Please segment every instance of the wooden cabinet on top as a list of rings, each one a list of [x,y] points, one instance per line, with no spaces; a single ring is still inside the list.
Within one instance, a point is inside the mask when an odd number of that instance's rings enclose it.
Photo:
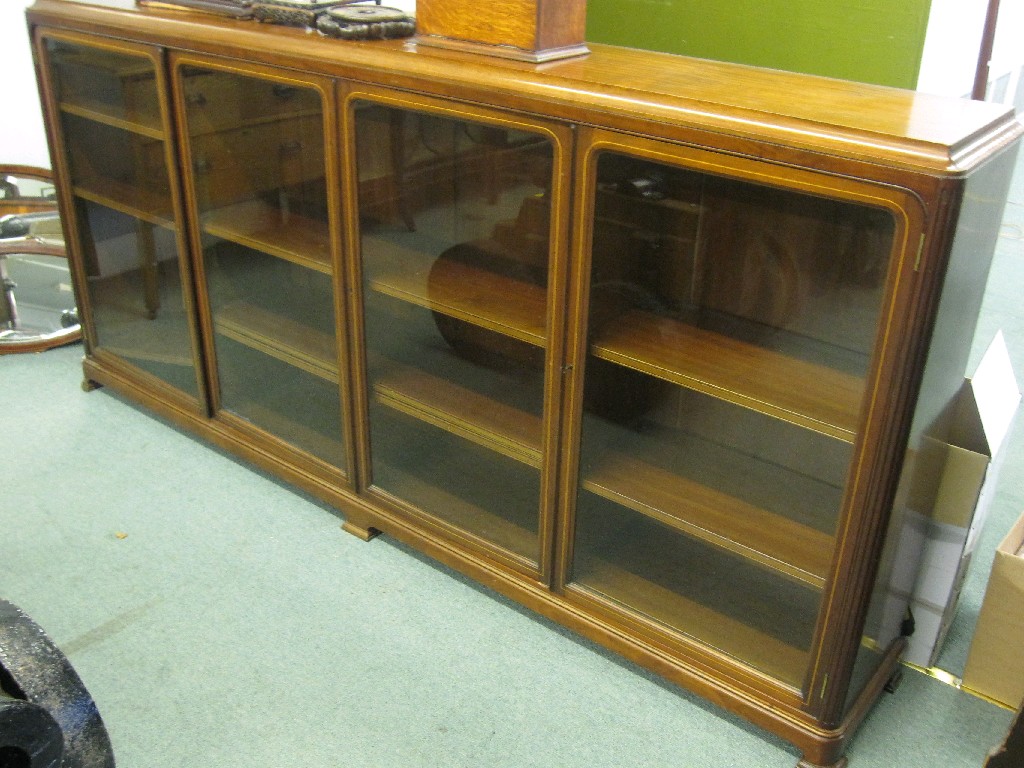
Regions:
[[[403,41],[345,42],[248,21],[138,7],[126,0],[39,0],[28,10],[86,341],[85,379],[114,389],[336,506],[352,534],[393,536],[794,743],[808,766],[840,766],[845,744],[895,669],[904,640],[903,606],[884,586],[900,529],[900,482],[922,438],[960,387],[1021,129],[1009,109],[894,90],[597,45],[585,56],[537,65]]]

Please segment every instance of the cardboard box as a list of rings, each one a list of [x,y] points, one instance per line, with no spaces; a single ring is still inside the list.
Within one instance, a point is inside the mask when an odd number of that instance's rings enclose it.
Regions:
[[[963,677],[963,686],[1016,710],[1024,699],[1024,516],[1023,514],[997,548],[989,580]]]
[[[960,591],[993,496],[1003,455],[1000,450],[1021,399],[1002,334],[998,332],[972,377],[966,380],[954,402],[950,404],[951,423],[942,440],[925,437],[914,463],[912,487],[909,496],[907,533],[921,538],[906,549],[921,553],[908,604],[915,620],[915,633],[909,638],[904,660],[925,668],[934,666],[956,612]]]

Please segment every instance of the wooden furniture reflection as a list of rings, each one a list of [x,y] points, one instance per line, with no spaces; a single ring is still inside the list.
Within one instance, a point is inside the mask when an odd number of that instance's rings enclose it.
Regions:
[[[0,331],[0,354],[33,353],[78,341],[82,337],[68,271],[66,250],[51,170],[39,167],[22,165],[0,165]],[[54,280],[52,276],[64,274],[64,280]]]
[[[38,0],[28,13],[36,51],[86,332],[85,374],[334,506],[351,534],[392,536],[797,745],[803,766],[842,766],[847,743],[894,671],[905,642],[902,597],[888,589],[888,567],[900,561],[902,472],[961,383],[1022,127],[1009,109],[888,89],[597,45],[588,54],[540,64],[467,54],[465,45],[424,45],[435,4],[423,2],[421,40],[344,43],[291,29],[99,0]]]
[[[51,170],[39,167],[16,164],[0,166],[0,217],[23,213],[48,212],[56,209],[56,191],[53,185]]]

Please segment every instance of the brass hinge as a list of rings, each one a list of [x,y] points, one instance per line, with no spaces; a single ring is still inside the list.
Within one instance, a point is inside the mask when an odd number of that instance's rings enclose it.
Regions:
[[[829,681],[829,673],[825,673],[822,682],[819,698],[823,700],[825,696]]]

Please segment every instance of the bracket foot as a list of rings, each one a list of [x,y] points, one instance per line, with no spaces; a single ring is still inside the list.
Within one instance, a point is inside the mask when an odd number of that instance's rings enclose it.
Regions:
[[[348,533],[364,541],[369,541],[379,535],[380,531],[368,525],[362,524],[352,519],[349,519],[342,523],[341,528]]]
[[[848,764],[848,759],[844,755],[835,762],[828,765],[822,765],[808,761],[807,759],[801,759],[795,768],[846,768]]]
[[[902,667],[897,667],[894,671],[892,675],[886,683],[884,687],[885,692],[892,694],[897,691],[903,679],[903,671]]]

